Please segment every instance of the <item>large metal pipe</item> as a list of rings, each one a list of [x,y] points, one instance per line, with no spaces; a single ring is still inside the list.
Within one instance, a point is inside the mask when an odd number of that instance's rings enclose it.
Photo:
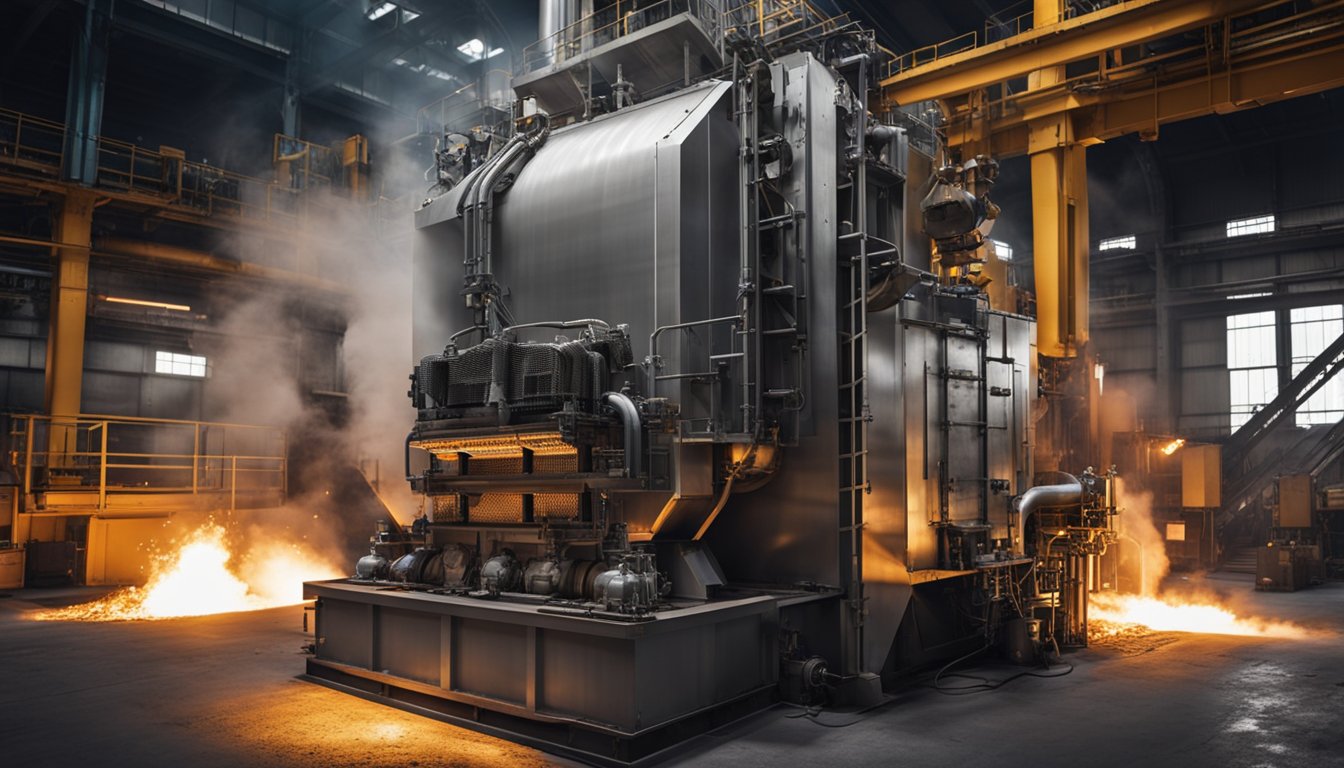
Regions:
[[[631,399],[626,395],[616,392],[608,392],[602,395],[602,401],[615,409],[621,418],[624,431],[624,451],[627,477],[638,477],[642,452],[642,426],[638,410]]]
[[[339,293],[347,293],[351,288],[338,283],[286,270],[224,258],[202,251],[150,241],[105,236],[92,239],[92,248],[95,253],[143,259],[199,268],[212,272],[301,285]]]
[[[1036,486],[1029,489],[1017,499],[1016,504],[1018,515],[1018,542],[1024,546],[1026,520],[1039,509],[1064,507],[1080,505],[1082,498],[1082,485],[1078,482]]]

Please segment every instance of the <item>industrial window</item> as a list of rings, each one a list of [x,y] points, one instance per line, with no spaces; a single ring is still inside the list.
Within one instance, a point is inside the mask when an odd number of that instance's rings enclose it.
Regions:
[[[1132,250],[1136,248],[1137,243],[1135,234],[1123,236],[1103,239],[1098,243],[1098,251],[1121,250]]]
[[[995,254],[1000,259],[1006,261],[1011,261],[1013,257],[1013,250],[1010,244],[999,240],[990,240],[993,245]]]
[[[1254,292],[1252,293],[1234,294],[1227,297],[1230,300],[1235,300],[1255,298],[1272,296],[1272,292]]]
[[[202,356],[176,353],[161,350],[156,352],[155,373],[203,378],[206,374],[207,366],[207,359]]]
[[[1232,237],[1273,232],[1276,228],[1276,220],[1273,214],[1242,219],[1228,221],[1226,225],[1226,237]]]
[[[1294,309],[1290,313],[1291,326],[1292,372],[1295,377],[1344,332],[1344,305],[1329,305]],[[1344,380],[1337,376],[1326,383],[1297,410],[1295,417],[1297,426],[1319,424],[1332,424],[1344,417]]]
[[[1231,428],[1234,432],[1246,423],[1257,410],[1275,397],[1278,391],[1278,378],[1275,315],[1272,311],[1227,316],[1227,365],[1229,373]]]

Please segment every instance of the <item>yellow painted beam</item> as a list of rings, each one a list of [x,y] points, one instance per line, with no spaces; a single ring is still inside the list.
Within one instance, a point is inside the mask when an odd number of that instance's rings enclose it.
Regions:
[[[986,85],[1098,55],[1104,52],[1200,27],[1226,16],[1240,14],[1265,4],[1263,0],[1129,0],[1100,10],[1038,27],[1007,39],[944,57],[891,76],[881,83],[886,100],[896,105],[907,105],[929,100],[939,100],[963,94]]]
[[[1161,125],[1213,113],[1223,114],[1344,86],[1344,41],[1315,49],[1261,57],[1253,63],[1234,62],[1222,71],[1193,70],[1163,83],[1131,84],[1093,93],[1053,92],[1021,97],[997,119],[962,121],[954,117],[947,129],[948,146],[962,146],[1002,158],[1026,154],[1030,146],[1029,122],[1064,113],[1071,113],[1075,138],[1082,143],[1096,143],[1134,132],[1155,138]]]
[[[1033,230],[1033,259],[1037,300],[1038,350],[1041,355],[1057,358],[1074,357],[1088,340],[1088,253],[1089,245],[1087,184],[1085,147],[1075,142],[1068,118],[1064,116],[1055,120],[1043,120],[1031,126],[1031,175]]]
[[[84,349],[85,322],[87,311],[89,266],[92,220],[96,195],[91,191],[72,188],[65,196],[60,207],[54,240],[65,245],[56,249],[57,266],[50,312],[45,375],[45,409],[50,415],[76,417],[80,412]]]

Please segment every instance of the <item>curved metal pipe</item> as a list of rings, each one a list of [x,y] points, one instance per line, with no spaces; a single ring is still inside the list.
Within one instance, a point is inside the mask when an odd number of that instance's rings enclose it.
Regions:
[[[624,429],[624,449],[627,477],[638,477],[642,450],[642,426],[638,410],[630,398],[620,392],[607,392],[602,395],[602,402],[610,405],[619,413]]]
[[[406,437],[404,448],[404,475],[407,482],[413,480],[410,470],[410,457],[411,443],[415,435],[415,431],[411,430]]]
[[[527,147],[519,136],[518,141],[505,148],[494,162],[487,166],[482,175],[482,181],[474,188],[471,209],[474,228],[476,257],[480,260],[480,271],[485,274],[492,274],[490,262],[488,222],[483,209],[493,198],[493,191],[503,174]]]
[[[589,318],[576,320],[564,321],[544,321],[516,324],[502,328],[503,332],[529,328],[555,328],[560,329],[596,326],[609,331],[610,325],[601,319]]]
[[[1025,552],[1025,530],[1027,518],[1039,509],[1079,505],[1082,499],[1082,483],[1074,482],[1052,485],[1035,486],[1029,489],[1016,500],[1015,505],[1018,512],[1018,541],[1022,544]]]
[[[463,247],[464,281],[481,271],[479,267],[481,257],[479,245],[479,229],[476,218],[480,190],[485,179],[499,162],[516,147],[522,143],[522,136],[518,135],[511,138],[495,156],[487,160],[476,173],[470,174],[467,178],[458,203],[458,211],[463,227]]]
[[[492,261],[492,229],[494,202],[494,188],[500,178],[524,152],[533,152],[546,140],[550,131],[549,126],[545,125],[534,134],[522,135],[520,144],[516,146],[513,156],[506,158],[490,171],[482,186],[476,193],[479,200],[477,215],[478,236],[480,240],[482,264],[487,274],[493,274]]]

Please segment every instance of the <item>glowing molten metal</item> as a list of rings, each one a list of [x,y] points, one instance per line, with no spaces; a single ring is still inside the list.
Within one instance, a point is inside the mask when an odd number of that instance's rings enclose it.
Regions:
[[[239,577],[230,561],[234,559],[221,526],[210,524],[194,532],[175,550],[156,559],[146,586],[119,590],[97,601],[37,613],[32,617],[39,620],[107,621],[159,619],[256,610],[302,603],[302,581],[335,578],[344,574],[315,554],[292,544],[264,543],[251,549],[243,560],[243,575]]]
[[[1171,597],[1160,598],[1131,595],[1093,594],[1089,609],[1089,621],[1095,623],[1102,634],[1118,634],[1128,627],[1139,626],[1155,631],[1163,631],[1256,636],[1280,638],[1301,638],[1307,636],[1307,631],[1294,624],[1241,617],[1224,608],[1210,604],[1183,602]]]

